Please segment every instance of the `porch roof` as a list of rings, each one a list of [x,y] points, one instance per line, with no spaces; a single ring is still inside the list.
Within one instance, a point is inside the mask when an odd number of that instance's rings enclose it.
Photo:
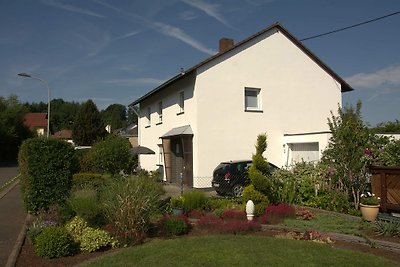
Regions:
[[[170,138],[171,137],[176,136],[189,135],[193,135],[193,132],[190,126],[191,125],[188,125],[184,126],[173,128],[169,131],[160,137],[162,139]]]

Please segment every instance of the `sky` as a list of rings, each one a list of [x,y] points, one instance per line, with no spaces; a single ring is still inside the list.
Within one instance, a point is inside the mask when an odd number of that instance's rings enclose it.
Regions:
[[[92,99],[100,111],[112,104],[127,105],[180,72],[181,68],[188,69],[217,52],[219,39],[223,37],[233,38],[236,43],[277,22],[283,26],[299,40],[359,23],[400,11],[400,0],[164,0],[0,0],[0,96],[17,95],[20,102],[47,102],[47,89],[44,83],[16,75],[22,71],[48,82],[52,99],[60,98],[66,101],[82,102]],[[355,105],[359,99],[363,105],[362,112],[363,120],[372,126],[380,122],[400,120],[400,13],[368,24],[301,42],[356,90],[343,94],[343,105]]]

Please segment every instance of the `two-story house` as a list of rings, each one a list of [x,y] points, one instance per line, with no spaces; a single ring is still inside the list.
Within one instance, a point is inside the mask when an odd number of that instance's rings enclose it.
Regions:
[[[221,161],[251,159],[258,133],[268,133],[268,147],[264,156],[272,163],[278,166],[285,166],[302,159],[307,161],[318,160],[330,137],[327,121],[331,111],[336,113],[341,101],[341,93],[353,90],[348,84],[283,27],[279,24],[275,24],[236,44],[230,39],[221,39],[219,53],[177,75],[135,101],[130,105],[139,105],[139,145],[148,147],[157,152],[155,155],[140,155],[141,168],[152,170],[158,169],[163,171],[164,179],[171,182],[179,182],[182,174],[185,185],[199,187],[210,187],[213,170]]]

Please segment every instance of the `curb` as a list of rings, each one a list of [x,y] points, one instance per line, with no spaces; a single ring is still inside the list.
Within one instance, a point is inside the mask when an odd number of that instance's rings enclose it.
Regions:
[[[13,182],[2,191],[0,193],[0,199],[2,198],[9,192],[19,183],[19,179],[15,179],[15,181]]]
[[[19,234],[12,250],[9,256],[6,264],[5,267],[13,267],[16,265],[17,259],[19,255],[24,241],[26,236],[27,226],[29,215],[27,215],[25,219],[25,221]]]

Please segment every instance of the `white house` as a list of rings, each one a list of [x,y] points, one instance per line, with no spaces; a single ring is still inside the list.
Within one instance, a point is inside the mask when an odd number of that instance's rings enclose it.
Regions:
[[[331,115],[330,111],[336,112],[341,102],[341,93],[353,90],[348,84],[310,51],[283,27],[279,24],[275,24],[236,44],[231,39],[221,39],[219,53],[172,78],[135,101],[130,105],[139,105],[139,144],[156,151],[156,155],[140,155],[141,167],[148,170],[160,169],[167,181],[178,182],[182,174],[185,184],[196,187],[210,187],[213,170],[222,161],[245,159],[251,159],[257,136],[261,133],[268,133],[268,147],[264,156],[272,163],[278,166],[283,166],[302,159],[310,161],[319,159],[322,151],[326,146],[330,135],[327,120]]]

